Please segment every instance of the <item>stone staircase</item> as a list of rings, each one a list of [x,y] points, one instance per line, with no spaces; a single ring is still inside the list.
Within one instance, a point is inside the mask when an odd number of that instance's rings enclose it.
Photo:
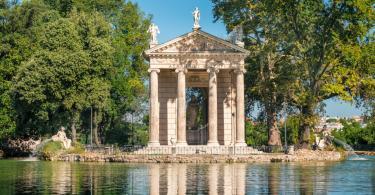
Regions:
[[[183,155],[202,154],[227,155],[229,155],[234,154],[239,155],[262,154],[263,152],[248,146],[216,146],[196,145],[191,145],[187,146],[167,146],[149,147],[145,147],[140,149],[133,152],[135,154],[151,155],[170,154],[181,154]]]

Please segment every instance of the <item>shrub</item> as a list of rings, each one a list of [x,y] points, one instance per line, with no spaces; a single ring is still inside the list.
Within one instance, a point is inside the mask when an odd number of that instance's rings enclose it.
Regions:
[[[248,121],[245,124],[245,133],[246,137],[245,137],[247,145],[256,146],[267,145],[268,137],[268,131],[266,125],[262,123],[255,124],[255,125]]]
[[[41,148],[39,152],[39,157],[45,160],[53,160],[53,159],[64,151],[64,147],[62,142],[58,141],[50,141],[46,143],[41,147]]]
[[[65,152],[68,154],[81,154],[85,152],[85,148],[83,144],[76,142],[78,143],[76,143]]]

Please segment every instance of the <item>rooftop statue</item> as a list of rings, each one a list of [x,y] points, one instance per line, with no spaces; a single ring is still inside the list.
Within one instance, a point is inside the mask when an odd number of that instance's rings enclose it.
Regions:
[[[158,44],[157,38],[157,34],[161,34],[160,33],[158,26],[153,23],[152,23],[149,28],[147,32],[151,34],[151,38],[150,43],[151,45],[155,45]]]
[[[230,34],[229,37],[230,41],[234,44],[238,45],[242,47],[244,46],[243,37],[243,31],[242,26],[236,26]]]
[[[192,14],[193,16],[194,24],[193,29],[199,29],[200,27],[199,23],[200,17],[200,12],[198,8],[197,6]]]

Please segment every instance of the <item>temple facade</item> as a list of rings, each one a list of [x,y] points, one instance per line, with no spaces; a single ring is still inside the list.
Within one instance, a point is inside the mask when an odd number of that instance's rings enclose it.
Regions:
[[[248,56],[249,52],[243,48],[243,44],[235,44],[212,35],[201,30],[199,26],[190,32],[160,45],[154,38],[150,48],[145,53],[149,61],[150,86],[150,118],[149,147],[202,145],[209,146],[246,146],[245,139],[244,89],[244,59]],[[150,33],[156,32],[154,26]]]

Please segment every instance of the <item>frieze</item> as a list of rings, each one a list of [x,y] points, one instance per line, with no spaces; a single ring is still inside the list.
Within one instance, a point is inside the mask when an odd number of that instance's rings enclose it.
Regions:
[[[220,69],[230,69],[242,67],[244,64],[244,60],[240,58],[231,57],[219,56],[215,56],[217,57],[202,58],[186,57],[172,58],[174,57],[156,58],[150,58],[150,68],[164,68],[173,69],[179,67],[183,67],[193,69],[204,69],[211,66],[214,66]]]

